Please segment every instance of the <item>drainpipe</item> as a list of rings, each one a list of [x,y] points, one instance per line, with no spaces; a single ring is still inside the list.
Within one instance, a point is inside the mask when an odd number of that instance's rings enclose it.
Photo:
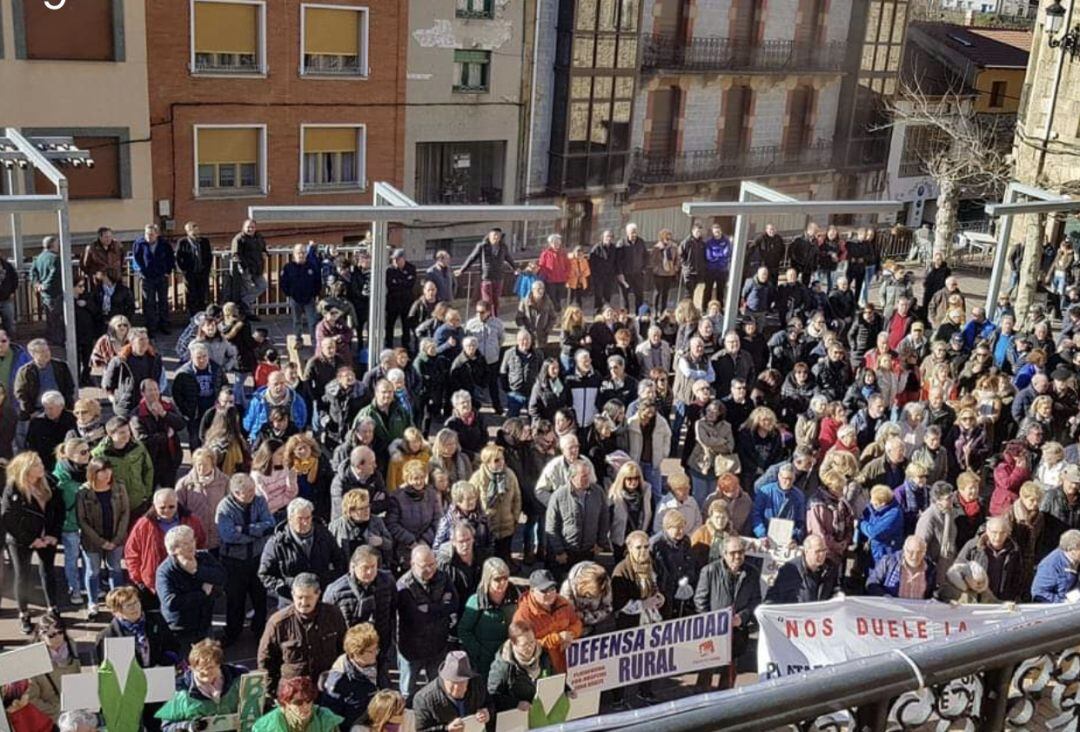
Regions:
[[[534,43],[530,92],[529,117],[529,125],[526,151],[526,169],[524,183],[524,191],[521,197],[523,203],[527,204],[530,191],[535,117],[536,93],[541,10],[544,0],[536,0],[536,9],[534,21]],[[523,238],[522,245],[523,249],[527,248],[529,221],[525,220],[523,224]]]

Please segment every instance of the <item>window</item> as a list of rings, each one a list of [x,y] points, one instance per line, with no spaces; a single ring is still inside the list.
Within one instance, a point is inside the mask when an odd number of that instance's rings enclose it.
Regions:
[[[266,74],[264,41],[265,37],[265,5],[261,2],[225,2],[218,0],[194,0],[192,8],[192,32],[191,71],[197,74]]]
[[[490,51],[476,51],[454,50],[454,91],[469,93],[487,92],[489,87]]]
[[[364,172],[365,128],[361,126],[337,126],[303,125],[302,130],[302,168],[301,191],[354,189],[366,187]]]
[[[503,203],[504,178],[506,141],[484,141],[480,142],[444,142],[418,143],[416,147],[416,200],[422,204],[482,204],[499,205]]]
[[[61,10],[49,10],[42,1],[26,0],[14,4],[15,11],[22,7],[21,17],[16,17],[16,57],[35,60],[124,61],[123,34],[123,7],[118,0],[84,0],[66,3]]]
[[[988,105],[991,108],[999,108],[1003,107],[1007,88],[1007,82],[1003,81],[994,81],[992,83]]]
[[[456,0],[456,17],[463,18],[494,18],[493,0]]]
[[[303,5],[301,10],[302,34],[302,61],[301,74],[325,76],[367,76],[367,48],[368,16],[366,8],[345,6]]]
[[[196,196],[233,195],[258,195],[266,192],[265,173],[265,126],[233,127],[195,126],[196,168]]]
[[[125,197],[122,169],[126,162],[125,139],[114,135],[100,134],[109,130],[101,129],[96,135],[72,135],[73,142],[79,149],[86,150],[94,161],[94,167],[65,167],[62,171],[67,178],[70,200],[120,199]],[[34,172],[33,192],[44,194],[55,194],[55,185],[42,173]],[[46,137],[50,134],[68,136],[67,130],[37,130]]]

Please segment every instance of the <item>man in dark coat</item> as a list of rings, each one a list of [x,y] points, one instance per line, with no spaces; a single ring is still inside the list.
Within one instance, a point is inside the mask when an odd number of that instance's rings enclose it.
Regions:
[[[292,598],[291,588],[294,578],[303,573],[314,573],[318,579],[321,587],[325,587],[346,572],[347,563],[339,547],[325,526],[314,519],[314,505],[306,499],[296,498],[289,503],[287,510],[287,521],[279,525],[264,547],[258,572],[260,579],[268,590],[277,597],[280,607],[286,607]]]
[[[451,651],[439,668],[438,677],[432,679],[416,696],[413,705],[416,716],[416,730],[436,730],[464,729],[463,719],[473,716],[480,725],[487,725],[493,715],[486,688],[486,680],[472,670],[467,654],[463,651]]]
[[[803,554],[780,567],[773,585],[768,592],[765,599],[766,603],[785,604],[816,602],[830,599],[837,590],[839,571],[838,565],[828,559],[828,549],[823,538],[817,535],[811,535],[806,538],[803,544]]]
[[[765,232],[759,235],[750,246],[750,262],[755,265],[764,266],[769,270],[771,279],[775,283],[777,275],[782,267],[790,266],[791,262],[783,237],[778,234],[774,224],[768,223],[765,228]]]
[[[721,684],[725,687],[733,685],[737,660],[746,650],[755,609],[761,601],[759,570],[745,563],[745,547],[742,539],[734,535],[725,541],[723,557],[704,566],[699,576],[694,598],[695,608],[699,613],[731,608],[732,617],[732,663],[725,669],[721,668]],[[698,687],[707,687],[711,685],[712,674],[715,669],[698,674]]]
[[[378,670],[379,688],[388,688],[390,684],[389,673],[397,621],[397,593],[396,582],[390,572],[379,567],[380,555],[378,549],[365,545],[358,547],[351,557],[349,572],[335,581],[326,589],[324,600],[338,608],[349,627],[365,622],[373,625],[379,637]]]
[[[508,266],[511,274],[516,274],[519,268],[511,255],[502,230],[496,227],[490,230],[484,240],[477,244],[455,273],[459,279],[467,269],[479,259],[481,267],[480,298],[489,304],[493,316],[498,317],[498,309],[504,286],[505,269],[504,264]]]
[[[410,570],[400,578],[397,584],[399,627],[409,629],[408,633],[400,634],[398,648],[399,690],[410,701],[419,685],[419,673],[423,669],[429,681],[434,680],[448,649],[451,629],[456,626],[458,601],[453,584],[448,576],[438,569],[435,555],[429,547],[421,543],[412,549],[410,560]]]
[[[268,288],[265,272],[265,266],[267,254],[267,245],[261,234],[257,232],[256,220],[248,219],[243,222],[242,229],[233,239],[231,246],[233,274],[239,278],[239,291],[249,321],[259,321],[253,309],[258,299]]]
[[[984,531],[967,542],[961,549],[956,559],[960,562],[973,562],[980,565],[986,571],[988,580],[988,589],[999,602],[1021,602],[1024,591],[1028,589],[1025,585],[1024,561],[1020,547],[1015,540],[1011,538],[1012,526],[1010,519],[1004,516],[996,516],[987,520]]]
[[[644,302],[644,273],[648,258],[648,244],[639,236],[637,224],[629,223],[625,229],[626,235],[615,244],[616,277],[622,293],[625,308],[633,315]],[[632,293],[636,303],[631,307],[630,297]]]
[[[402,346],[408,349],[411,341],[409,314],[418,280],[416,266],[406,260],[404,248],[392,251],[390,264],[385,273],[386,283],[386,319],[384,339],[384,348],[393,348],[393,335],[397,322],[400,321],[402,332]]]
[[[591,289],[594,297],[594,311],[598,311],[612,301],[616,286],[617,268],[614,233],[610,230],[606,230],[602,233],[601,241],[593,246],[589,255]]]
[[[208,238],[201,236],[198,224],[194,222],[187,222],[184,227],[186,235],[177,242],[176,263],[184,278],[186,297],[186,307],[190,318],[205,309],[209,290],[209,279],[214,263],[212,246]]]

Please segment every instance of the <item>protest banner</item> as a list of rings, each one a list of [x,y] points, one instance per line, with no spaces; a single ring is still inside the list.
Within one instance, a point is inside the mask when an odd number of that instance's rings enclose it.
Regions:
[[[1022,618],[1025,613],[1045,612],[1046,606],[972,605],[952,605],[932,600],[924,601],[874,597],[839,597],[824,602],[789,605],[760,605],[755,612],[760,627],[757,654],[759,675],[764,679],[780,677],[906,647],[927,640],[946,638],[1005,621]]]
[[[726,609],[575,640],[567,649],[567,685],[576,691],[592,690],[602,691],[653,679],[682,674],[728,664],[731,658],[731,612]]]

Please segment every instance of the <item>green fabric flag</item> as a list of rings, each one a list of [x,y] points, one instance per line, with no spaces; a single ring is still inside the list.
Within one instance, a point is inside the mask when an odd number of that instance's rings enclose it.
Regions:
[[[139,732],[141,725],[141,718],[147,691],[146,677],[141,667],[135,662],[131,663],[124,689],[120,688],[118,675],[111,661],[106,660],[98,670],[99,696],[103,716],[109,732]]]
[[[570,708],[570,701],[564,693],[554,704],[549,712],[544,709],[539,697],[535,698],[528,713],[528,724],[529,730],[562,723],[566,721]]]

